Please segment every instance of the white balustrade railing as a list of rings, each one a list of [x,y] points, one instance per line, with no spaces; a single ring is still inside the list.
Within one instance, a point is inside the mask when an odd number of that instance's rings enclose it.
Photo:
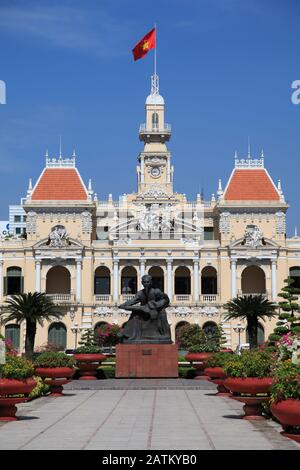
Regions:
[[[135,296],[135,294],[122,294],[121,298],[123,302],[125,302],[134,298]]]
[[[67,294],[59,293],[57,294],[46,294],[52,301],[58,303],[63,302],[61,303],[69,302],[73,302],[75,298],[74,294]]]
[[[181,295],[177,294],[179,295],[175,295],[175,301],[178,302],[190,302],[191,298],[191,295],[185,294],[179,294]]]
[[[110,303],[111,301],[111,295],[107,294],[96,294],[95,297],[95,302],[106,303]]]
[[[204,294],[202,295],[201,296],[201,301],[205,303],[212,303],[217,301],[217,296],[218,298],[217,294]]]
[[[169,124],[165,123],[164,126],[155,126],[155,125],[148,128],[147,127],[146,123],[144,123],[140,125],[139,132],[171,132],[171,124]]]

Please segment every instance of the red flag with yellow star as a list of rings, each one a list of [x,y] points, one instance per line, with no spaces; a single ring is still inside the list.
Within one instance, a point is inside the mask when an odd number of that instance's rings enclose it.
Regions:
[[[135,61],[139,59],[144,57],[148,52],[150,49],[154,49],[156,46],[156,28],[154,28],[144,36],[135,46],[132,50],[134,58]]]

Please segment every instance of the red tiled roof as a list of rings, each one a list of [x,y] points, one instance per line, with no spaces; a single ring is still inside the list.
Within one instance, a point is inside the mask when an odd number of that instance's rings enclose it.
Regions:
[[[279,194],[265,169],[235,169],[232,175],[224,195],[224,200],[260,200],[277,201],[280,199]]]
[[[78,173],[75,168],[46,168],[42,174],[31,196],[31,200],[87,200],[87,193]]]

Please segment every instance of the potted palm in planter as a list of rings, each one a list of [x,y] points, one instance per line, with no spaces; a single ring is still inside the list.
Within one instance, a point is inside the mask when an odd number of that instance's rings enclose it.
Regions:
[[[17,409],[15,404],[26,402],[31,391],[35,388],[36,384],[35,380],[33,378],[34,369],[33,364],[26,359],[9,354],[7,354],[5,364],[0,364],[0,421],[13,421],[17,420],[16,413]]]
[[[77,362],[77,366],[79,369],[80,376],[79,380],[97,380],[97,370],[101,362],[106,359],[106,356],[101,353],[101,349],[99,345],[97,345],[97,337],[95,332],[91,329],[87,329],[83,334],[79,343],[80,345],[75,351],[74,358]]]
[[[232,353],[228,352],[220,352],[214,354],[208,358],[204,372],[206,375],[210,377],[210,381],[216,385],[218,390],[217,395],[224,396],[228,396],[229,392],[224,385],[224,382],[227,377],[223,368],[227,361],[232,360]]]
[[[74,364],[75,362],[73,358],[61,352],[54,352],[49,351],[41,354],[35,361],[35,374],[43,378],[45,383],[50,386],[50,396],[63,396],[63,386],[70,381],[75,372]]]
[[[245,351],[240,355],[234,356],[224,364],[224,371],[228,378],[224,382],[225,387],[230,390],[232,398],[244,403],[244,410],[245,414],[244,419],[254,420],[263,419],[261,405],[264,401],[268,401],[273,379],[271,378],[273,359],[269,353],[262,351],[249,351]]]

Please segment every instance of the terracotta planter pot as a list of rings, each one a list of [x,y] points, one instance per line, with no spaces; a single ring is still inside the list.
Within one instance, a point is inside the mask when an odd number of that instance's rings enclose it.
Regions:
[[[46,384],[50,386],[50,396],[63,396],[63,385],[69,382],[71,378],[75,372],[75,368],[65,367],[56,367],[52,368],[44,367],[37,367],[35,370],[35,374],[43,378]]]
[[[225,353],[232,353],[233,355],[233,350],[231,349],[221,349],[220,352]]]
[[[32,390],[35,387],[36,383],[34,379],[30,377],[31,378],[23,379],[10,379],[4,378],[0,379],[0,396],[4,395],[19,394],[29,394]]]
[[[189,353],[185,355],[185,359],[191,363],[196,370],[196,375],[195,379],[208,379],[208,377],[204,372],[205,364],[207,360],[213,353],[211,352],[201,352],[197,353],[191,352],[187,352]],[[194,362],[198,364],[193,364]]]
[[[232,398],[245,404],[243,408],[245,415],[241,418],[249,420],[260,420],[265,419],[262,415],[262,403],[270,399],[267,395],[270,391],[272,383],[272,379],[268,377],[264,378],[249,377],[245,378],[237,378],[229,377],[224,382],[225,387],[233,394]],[[266,397],[257,396],[257,394],[266,394]],[[251,396],[237,396],[242,394],[253,395]]]
[[[98,353],[79,353],[73,355],[77,362],[77,366],[80,372],[80,376],[79,380],[97,380],[97,370],[101,362],[106,359],[105,355]]]
[[[224,385],[224,382],[227,377],[222,367],[209,367],[204,369],[204,373],[211,378],[209,380],[217,386],[218,393],[217,391],[216,395],[221,396],[229,396],[230,394]]]
[[[231,391],[231,393],[244,394],[254,395],[261,394],[265,394],[269,393],[272,383],[272,379],[268,377],[264,378],[248,377],[244,378],[240,378],[228,377],[224,383],[225,387]]]
[[[0,395],[2,395],[0,398],[0,421],[14,421],[18,419],[15,415],[16,415],[17,409],[16,404],[28,401],[27,395],[33,390],[36,385],[35,379],[31,378],[22,380],[12,379],[7,379],[3,378],[5,379],[0,379]],[[17,395],[19,394],[24,394],[24,397],[11,397],[8,395]]]
[[[288,399],[273,404],[271,407],[271,411],[274,416],[278,419],[285,430],[296,426],[300,426],[300,400],[294,399]]]

